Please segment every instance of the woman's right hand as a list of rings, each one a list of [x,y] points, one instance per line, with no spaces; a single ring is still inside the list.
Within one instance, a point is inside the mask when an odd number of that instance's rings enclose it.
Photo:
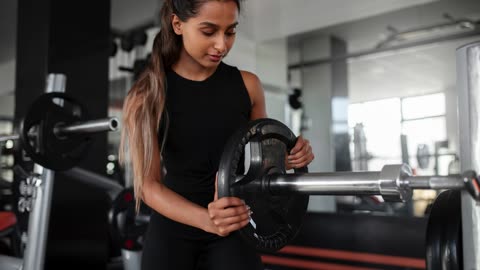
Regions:
[[[215,186],[215,190],[214,201],[208,205],[208,213],[210,220],[209,232],[222,236],[228,236],[232,232],[242,228],[249,223],[252,212],[249,206],[242,200],[236,197],[225,197],[218,199],[217,186],[217,179],[216,177]]]

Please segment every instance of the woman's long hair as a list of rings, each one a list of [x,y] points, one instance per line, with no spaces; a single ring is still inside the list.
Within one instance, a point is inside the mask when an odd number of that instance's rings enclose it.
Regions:
[[[211,0],[165,0],[160,12],[161,29],[154,39],[152,52],[150,61],[145,70],[139,77],[130,90],[124,101],[123,108],[123,125],[119,153],[120,160],[123,164],[128,150],[133,167],[134,189],[137,211],[139,210],[140,202],[143,198],[143,186],[144,180],[156,166],[160,169],[160,164],[152,164],[153,156],[153,149],[163,112],[165,107],[166,91],[166,75],[165,70],[171,67],[178,59],[183,45],[181,37],[175,34],[171,24],[173,14],[177,15],[181,21],[186,21],[195,15],[202,4]],[[240,0],[234,0],[237,5],[240,11]]]

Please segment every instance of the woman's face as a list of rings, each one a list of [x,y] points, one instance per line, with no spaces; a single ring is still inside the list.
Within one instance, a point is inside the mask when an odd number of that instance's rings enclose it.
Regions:
[[[235,1],[208,1],[201,6],[196,16],[189,19],[185,22],[180,21],[177,16],[173,16],[172,25],[177,35],[182,35],[183,43],[185,52],[194,60],[203,67],[208,68],[216,67],[227,54],[234,44],[238,17],[238,8]]]

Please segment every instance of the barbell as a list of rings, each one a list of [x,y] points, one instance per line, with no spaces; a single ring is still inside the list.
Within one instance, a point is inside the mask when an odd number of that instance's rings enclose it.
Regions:
[[[39,96],[31,105],[21,122],[17,133],[0,136],[0,142],[4,142],[9,140],[18,141],[21,149],[25,150],[25,155],[34,162],[46,168],[57,171],[64,171],[77,165],[85,156],[93,141],[93,134],[118,130],[118,119],[113,117],[96,119],[91,118],[85,107],[71,97],[63,93],[54,92]],[[26,173],[20,166],[15,166],[15,172],[19,177],[15,178],[12,187],[15,200],[14,211],[17,217],[18,238],[16,240],[20,241],[20,237],[27,231],[30,212],[32,206],[36,188],[42,183],[39,175],[32,173]],[[19,247],[18,254],[22,254],[23,250]]]
[[[280,122],[272,119],[260,119],[251,122],[246,126],[238,130],[230,139],[225,148],[220,162],[218,176],[218,198],[232,196],[240,197],[250,206],[253,212],[250,223],[239,231],[243,238],[259,250],[266,251],[276,251],[285,246],[298,232],[307,210],[309,195],[381,195],[385,201],[396,202],[404,202],[411,199],[413,189],[466,189],[478,201],[480,197],[479,179],[474,171],[468,171],[460,175],[438,176],[412,176],[412,171],[408,165],[385,165],[381,171],[359,172],[308,173],[308,168],[295,168],[293,173],[286,173],[285,162],[286,153],[294,147],[297,138],[290,129]],[[250,165],[247,172],[241,172],[245,147],[248,143],[250,148]]]
[[[92,134],[118,130],[118,119],[114,117],[97,119],[92,119],[84,106],[71,97],[63,93],[54,92],[41,95],[32,103],[20,124],[19,132],[15,134],[0,136],[0,142],[10,140],[19,140],[23,149],[28,157],[44,167],[57,171],[63,171],[71,168],[77,165],[85,155],[92,142]]]
[[[141,241],[148,221],[142,220],[146,215],[139,216],[135,211],[135,203],[132,189],[124,187],[101,175],[78,168],[74,168],[85,156],[93,140],[92,134],[118,130],[118,121],[115,117],[96,119],[92,119],[83,105],[71,97],[63,93],[55,92],[41,95],[32,103],[20,125],[20,133],[6,136],[0,136],[0,141],[13,140],[19,140],[28,157],[44,167],[57,171],[63,171],[64,175],[82,182],[107,191],[112,198],[112,206],[109,213],[109,219],[112,236],[116,243],[124,249],[137,250],[141,248]],[[19,167],[15,167],[15,171],[21,178],[18,188],[18,200],[16,212],[22,232],[27,229],[28,215],[31,209],[36,185],[41,181],[40,176],[33,173],[28,173]]]

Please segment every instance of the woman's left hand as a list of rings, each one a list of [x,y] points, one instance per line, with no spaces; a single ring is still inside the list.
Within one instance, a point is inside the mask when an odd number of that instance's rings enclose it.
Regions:
[[[297,140],[295,145],[287,156],[286,165],[287,170],[294,168],[300,168],[306,166],[311,163],[314,158],[314,155],[309,140],[305,139],[300,135]]]

